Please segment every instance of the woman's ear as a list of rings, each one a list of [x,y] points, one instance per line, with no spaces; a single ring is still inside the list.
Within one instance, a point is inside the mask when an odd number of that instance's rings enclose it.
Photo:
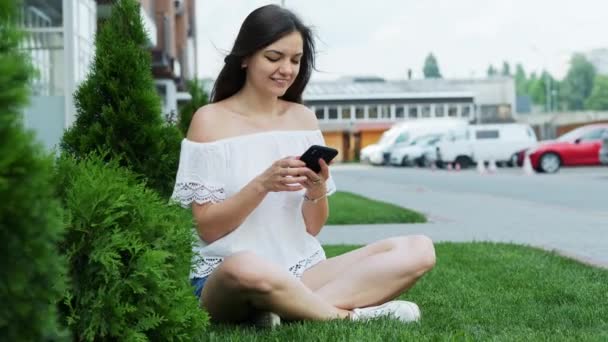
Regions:
[[[242,59],[241,64],[241,68],[243,69],[247,68],[249,61],[249,57],[246,57]]]

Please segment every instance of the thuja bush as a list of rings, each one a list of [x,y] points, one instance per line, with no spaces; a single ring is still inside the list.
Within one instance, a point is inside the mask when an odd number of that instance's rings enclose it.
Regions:
[[[67,214],[65,240],[60,247],[67,257],[72,286],[68,291],[61,307],[74,337],[78,340],[124,340],[187,341],[200,339],[208,320],[206,315],[200,308],[188,279],[189,275],[193,241],[191,213],[171,206],[154,191],[141,184],[133,173],[123,168],[115,161],[107,162],[105,156],[91,155],[80,159],[64,156],[58,160],[56,171],[58,192]]]
[[[100,150],[107,151],[106,160],[119,159],[121,165],[144,177],[149,186],[168,198],[171,193],[178,164],[179,144],[182,138],[176,125],[166,124],[161,113],[161,104],[151,72],[151,59],[147,46],[147,36],[143,26],[137,1],[133,0],[119,0],[114,3],[110,18],[101,25],[96,37],[96,53],[89,74],[74,94],[77,113],[75,124],[63,135],[61,146],[63,151],[80,158]]]
[[[51,177],[53,168],[52,159],[34,139],[33,134],[24,129],[20,112],[29,95],[28,87],[31,71],[25,55],[19,52],[18,47],[21,36],[15,25],[16,2],[3,0],[0,4],[0,238],[2,245],[0,252],[0,339],[4,341],[33,341],[60,340],[67,337],[59,322],[56,306],[64,291],[65,262],[58,253],[56,244],[60,240],[63,229],[61,208],[54,194]]]

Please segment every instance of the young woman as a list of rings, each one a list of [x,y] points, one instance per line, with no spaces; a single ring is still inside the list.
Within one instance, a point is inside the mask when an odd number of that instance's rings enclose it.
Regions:
[[[403,236],[380,241],[328,260],[315,237],[325,224],[329,211],[327,197],[336,190],[327,164],[320,160],[321,170],[318,174],[307,168],[298,158],[309,146],[324,143],[315,114],[301,104],[303,91],[314,67],[314,44],[311,31],[291,12],[274,4],[255,9],[245,20],[214,86],[211,103],[199,109],[194,115],[187,137],[182,143],[179,168],[173,198],[185,207],[191,207],[195,219],[198,244],[194,247],[195,259],[191,279],[202,304],[214,322],[256,322],[266,325],[275,325],[281,320],[323,320],[340,319],[363,320],[386,315],[405,322],[420,320],[420,310],[415,303],[404,301],[389,301],[411,287],[417,279],[434,266],[435,256],[432,241],[424,236]]]

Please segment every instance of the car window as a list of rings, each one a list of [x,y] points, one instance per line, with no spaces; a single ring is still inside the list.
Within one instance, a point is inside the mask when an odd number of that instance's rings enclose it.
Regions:
[[[395,144],[398,144],[406,142],[408,140],[409,136],[407,133],[403,133],[399,135],[395,141]]]
[[[475,133],[476,139],[498,139],[499,137],[499,131],[497,130],[477,130]]]
[[[602,138],[605,130],[602,128],[598,129],[595,129],[588,132],[583,135],[580,139],[580,141],[591,141],[598,140]]]

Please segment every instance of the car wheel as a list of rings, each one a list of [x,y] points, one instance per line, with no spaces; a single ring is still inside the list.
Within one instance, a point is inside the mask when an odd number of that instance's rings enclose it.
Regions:
[[[471,159],[469,157],[465,156],[458,156],[455,161],[455,163],[459,164],[462,170],[470,167],[473,163]]]
[[[408,166],[408,160],[407,156],[404,156],[401,162],[401,166]]]
[[[422,156],[416,160],[416,164],[420,167],[428,167],[430,163],[427,158],[424,155]]]
[[[539,167],[540,171],[548,173],[554,173],[558,171],[561,165],[561,160],[560,158],[557,154],[550,152],[542,155],[539,160]]]

